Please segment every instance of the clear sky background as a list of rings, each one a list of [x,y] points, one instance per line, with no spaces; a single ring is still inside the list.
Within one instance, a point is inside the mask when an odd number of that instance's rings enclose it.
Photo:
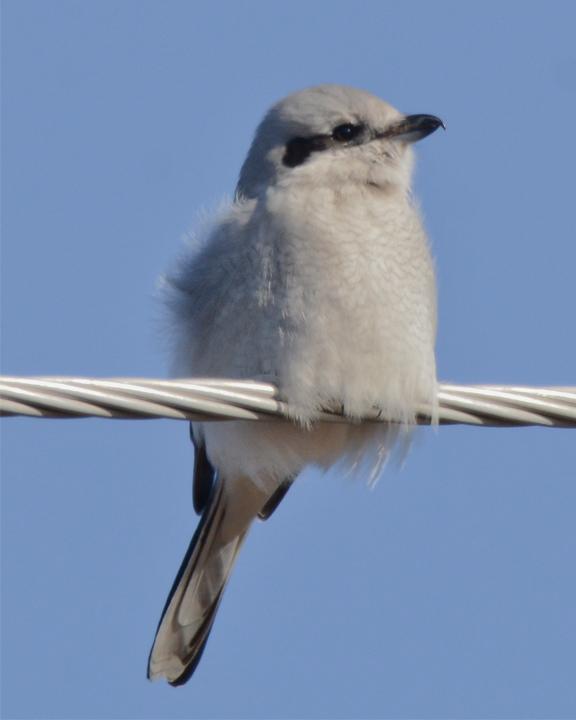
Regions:
[[[440,114],[449,128],[418,145],[417,189],[438,267],[440,310],[438,357],[440,379],[468,383],[576,385],[575,271],[576,59],[574,2],[212,2],[141,0],[3,0],[2,209],[3,373],[163,377],[167,367],[155,291],[156,277],[169,266],[197,217],[232,192],[255,126],[269,105],[289,92],[319,82],[341,82],[369,89],[407,112]],[[374,491],[332,475],[304,474],[269,523],[256,525],[244,547],[202,662],[190,683],[180,690],[145,680],[146,660],[161,608],[195,525],[190,492],[192,456],[186,424],[173,421],[135,421],[6,419],[3,423],[2,478],[2,705],[4,718],[574,718],[576,713],[576,430],[451,428],[423,431],[402,472],[388,471]]]

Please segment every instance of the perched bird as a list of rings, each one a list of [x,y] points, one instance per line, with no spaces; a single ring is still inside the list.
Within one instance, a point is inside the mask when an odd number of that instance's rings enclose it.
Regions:
[[[234,201],[221,211],[203,237],[181,257],[164,284],[174,344],[174,371],[177,376],[268,380],[276,385],[290,409],[292,421],[193,423],[195,458],[193,500],[201,519],[167,601],[149,658],[148,677],[165,677],[173,686],[186,682],[196,668],[237,555],[254,518],[268,518],[302,469],[310,463],[326,468],[338,462],[343,471],[367,470],[374,479],[402,429],[414,423],[419,406],[436,402],[435,334],[436,330],[436,292],[433,265],[419,215],[411,194],[412,144],[444,124],[433,115],[405,115],[368,92],[340,85],[322,85],[296,92],[273,106],[260,124],[239,176]],[[317,422],[324,409],[344,412],[350,423]],[[377,408],[383,422],[361,424],[358,419]]]

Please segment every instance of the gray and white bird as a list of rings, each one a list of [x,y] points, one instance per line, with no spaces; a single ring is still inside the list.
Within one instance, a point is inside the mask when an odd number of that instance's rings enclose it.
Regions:
[[[195,458],[193,500],[201,519],[167,601],[149,657],[148,677],[165,677],[173,686],[186,682],[198,664],[237,555],[253,520],[270,516],[301,469],[312,463],[325,469],[337,463],[346,472],[368,469],[374,479],[403,428],[412,426],[421,405],[435,406],[437,385],[434,348],[436,329],[436,286],[428,241],[411,194],[413,155],[411,144],[442,126],[441,120],[431,115],[405,115],[368,92],[340,85],[320,85],[292,94],[272,107],[260,124],[240,174],[234,201],[221,211],[203,237],[183,255],[164,283],[174,344],[174,374],[180,377],[258,379],[276,383],[294,421],[193,423]],[[316,420],[324,409],[342,411],[350,423],[323,423]],[[385,422],[360,424],[359,419],[376,408]]]

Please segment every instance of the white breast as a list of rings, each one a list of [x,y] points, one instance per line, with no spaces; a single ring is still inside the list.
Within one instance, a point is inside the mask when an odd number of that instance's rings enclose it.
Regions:
[[[277,190],[269,191],[262,226],[266,226],[282,276],[277,283],[277,291],[282,294],[281,349],[276,358],[280,386],[299,417],[307,417],[320,407],[335,403],[342,404],[349,415],[360,416],[376,404],[389,418],[412,420],[418,403],[434,401],[436,387],[434,348],[436,317],[436,298],[433,268],[427,241],[416,210],[404,195],[387,196],[381,191],[351,187],[336,192],[322,188],[313,194],[291,192],[289,200]]]
[[[246,378],[266,377],[275,382],[298,420],[308,424],[323,407],[342,406],[349,415],[357,418],[376,406],[390,419],[412,422],[420,403],[434,403],[436,388],[434,349],[436,305],[433,265],[418,215],[406,197],[391,199],[372,189],[290,193],[288,198],[279,187],[260,199],[233,206],[199,251],[181,259],[177,275],[171,279],[170,306],[176,330],[176,372],[180,375]],[[318,425],[313,432],[279,423],[233,423],[196,424],[196,431],[204,435],[210,459],[228,478],[236,474],[253,477],[257,482],[277,483],[312,461],[327,467],[345,455],[354,468],[362,456],[376,473],[394,439],[397,428],[384,425]]]

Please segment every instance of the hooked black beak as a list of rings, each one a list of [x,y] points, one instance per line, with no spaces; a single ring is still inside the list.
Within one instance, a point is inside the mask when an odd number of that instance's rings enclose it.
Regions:
[[[425,114],[417,114],[407,116],[391,127],[382,133],[379,137],[391,138],[403,141],[409,143],[415,142],[431,134],[440,127],[446,129],[442,120],[436,116]]]

